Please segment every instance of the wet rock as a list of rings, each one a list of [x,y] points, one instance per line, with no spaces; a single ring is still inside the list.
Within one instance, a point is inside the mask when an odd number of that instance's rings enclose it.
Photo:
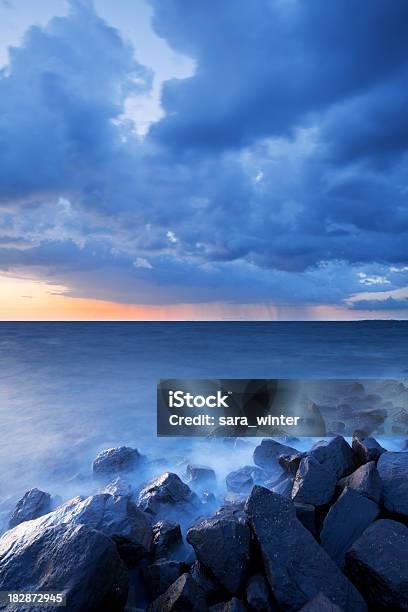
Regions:
[[[11,515],[9,522],[9,527],[12,528],[25,521],[35,519],[51,511],[51,498],[50,494],[35,488],[33,488],[25,493],[23,497],[18,501]]]
[[[331,602],[324,594],[320,592],[315,596],[306,604],[301,609],[299,612],[343,612],[342,608]]]
[[[250,553],[250,531],[247,525],[233,517],[220,514],[208,519],[206,518],[197,523],[187,531],[186,539],[193,546],[197,558],[204,566],[208,568],[217,579],[231,594],[235,594],[243,584],[247,577]]]
[[[382,486],[382,482],[377,469],[376,465],[374,461],[371,461],[362,465],[354,472],[350,475],[342,479],[338,483],[338,487],[343,490],[347,487],[354,490],[361,495],[367,497],[377,503],[380,501]]]
[[[292,498],[299,503],[305,503],[317,506],[321,506],[329,503],[333,497],[337,480],[335,471],[326,469],[325,464],[320,463],[312,454],[304,458],[301,462],[295,477],[292,493]]]
[[[181,529],[179,524],[163,520],[154,524],[152,529],[153,533],[153,555],[157,558],[169,558],[174,551],[175,553],[182,543],[182,538]]]
[[[380,457],[378,461],[377,468],[383,484],[382,495],[382,501],[386,509],[390,512],[406,516],[408,516],[408,454],[403,452],[384,452]]]
[[[245,466],[241,468],[233,471],[227,475],[226,480],[227,489],[230,491],[244,494],[249,492],[254,484],[258,484],[265,481],[265,471],[256,466]]]
[[[295,507],[296,515],[298,519],[307,530],[315,537],[316,535],[316,513],[315,508],[312,504],[295,503]]]
[[[364,596],[371,610],[388,610],[397,611],[408,610],[408,528],[401,523],[391,520],[381,519],[370,525],[347,553],[345,567],[347,573]]]
[[[286,611],[296,611],[321,591],[331,601],[349,612],[366,611],[366,606],[361,596],[323,549],[297,519],[293,502],[261,487],[255,485],[246,503],[246,510],[250,524],[260,548],[264,564],[266,576],[278,605]]]
[[[264,486],[285,497],[290,498],[292,493],[294,483],[294,479],[291,475],[290,477],[283,478],[278,481],[274,483],[268,483]]]
[[[337,436],[327,441],[321,441],[315,444],[310,451],[309,455],[313,457],[328,471],[334,473],[336,480],[348,475],[357,467],[354,454],[350,446],[342,436]]]
[[[149,565],[144,569],[143,574],[144,579],[151,597],[153,599],[162,594],[177,580],[186,569],[185,564],[181,562],[173,560],[160,559],[154,563]]]
[[[246,612],[247,608],[242,601],[234,597],[230,601],[216,604],[209,608],[209,612]]]
[[[216,477],[215,472],[212,468],[205,466],[200,465],[188,464],[186,469],[186,473],[189,481],[193,484],[202,485],[200,486],[211,485],[216,485]]]
[[[343,568],[345,553],[357,539],[361,536],[364,531],[377,517],[379,513],[379,509],[377,504],[368,498],[361,495],[352,489],[345,489],[338,499],[331,507],[325,518],[320,536],[321,545],[336,563]]]
[[[256,574],[249,579],[246,589],[246,598],[251,610],[254,610],[262,612],[268,612],[275,609],[272,603],[268,585],[267,584],[264,577],[260,574]]]
[[[377,462],[381,454],[385,452],[385,450],[374,438],[370,437],[364,437],[354,434],[352,441],[352,448],[357,460],[358,464],[364,464],[372,461]]]
[[[283,455],[278,458],[279,465],[283,468],[283,470],[294,477],[299,467],[301,461],[306,455],[306,453],[298,452],[294,454]]]
[[[132,493],[132,489],[131,485],[127,483],[123,478],[117,477],[112,482],[105,486],[101,492],[116,496],[130,497]]]
[[[199,588],[189,573],[184,573],[160,596],[148,607],[148,612],[180,612],[184,611],[195,612],[207,612],[207,607],[203,593]]]
[[[200,506],[200,501],[196,494],[174,473],[167,472],[154,479],[149,483],[140,491],[138,501],[139,508],[151,514],[156,515],[160,518],[177,518],[180,514],[187,515],[195,514]]]
[[[101,533],[83,524],[63,524],[35,529],[26,529],[33,521],[21,524],[4,534],[0,541],[0,589],[11,591],[31,591],[56,590],[66,592],[67,608],[71,612],[109,612],[123,608],[126,601],[128,586],[127,571],[112,540]],[[17,608],[13,605],[1,609],[8,611],[15,612]]]
[[[254,463],[267,471],[274,471],[279,468],[279,456],[285,455],[298,454],[297,450],[289,446],[280,443],[271,439],[263,439],[260,445],[257,446],[254,451],[253,456]]]
[[[224,592],[225,592],[221,585],[206,567],[198,561],[195,561],[191,567],[190,574],[206,597],[207,602],[213,602],[221,599]]]
[[[93,473],[99,477],[109,477],[134,470],[140,462],[141,456],[137,449],[124,446],[109,448],[99,453],[93,463]]]

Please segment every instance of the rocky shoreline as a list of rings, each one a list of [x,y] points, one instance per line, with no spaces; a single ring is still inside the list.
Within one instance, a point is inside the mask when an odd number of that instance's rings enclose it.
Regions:
[[[341,435],[315,444],[308,452],[300,452],[287,440],[264,439],[254,450],[253,463],[235,469],[226,476],[227,495],[220,501],[215,470],[186,461],[183,478],[131,447],[117,447],[101,452],[92,463],[93,479],[100,489],[96,494],[75,497],[63,503],[44,491],[32,489],[23,496],[9,516],[9,528],[0,539],[0,591],[65,591],[69,612],[145,611],[152,612],[226,612],[257,611],[349,612],[369,610],[408,610],[408,452],[389,452],[375,440],[354,435],[351,446]],[[40,609],[28,606],[17,608],[22,612]],[[15,604],[0,609],[16,612]],[[240,441],[228,440],[232,450]],[[47,606],[49,611],[62,608]],[[155,471],[154,478],[144,478]]]

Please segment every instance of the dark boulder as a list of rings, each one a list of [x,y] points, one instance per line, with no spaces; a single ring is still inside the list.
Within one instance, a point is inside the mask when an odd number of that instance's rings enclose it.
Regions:
[[[244,494],[249,492],[254,484],[259,484],[265,481],[265,471],[256,466],[245,466],[231,472],[226,476],[226,481],[227,489],[230,491]]]
[[[338,499],[331,507],[323,522],[323,526],[320,536],[320,541],[322,546],[335,562],[341,567],[343,567],[344,561],[344,555],[354,542],[361,536],[364,531],[377,517],[379,513],[378,505],[373,501],[361,495],[352,489],[345,489]]]
[[[249,578],[246,589],[246,600],[251,610],[263,612],[269,612],[276,608],[273,604],[268,586],[265,579],[262,574],[257,574]]]
[[[345,477],[338,482],[338,487],[342,490],[346,488],[353,489],[358,493],[378,503],[380,502],[382,487],[382,482],[377,469],[376,465],[374,461],[369,462],[364,464],[349,476]]]
[[[188,485],[183,482],[178,475],[174,473],[167,472],[154,479],[143,488],[139,493],[138,504],[143,511],[156,515],[160,518],[168,519],[177,518],[180,514],[185,515],[192,515],[196,513],[200,506],[200,501],[196,494],[192,492]]]
[[[260,548],[267,578],[278,605],[286,611],[297,611],[319,592],[323,592],[329,600],[350,612],[365,611],[366,607],[361,596],[323,549],[297,519],[293,502],[261,487],[255,485],[246,503],[246,510],[250,524]]]
[[[364,464],[372,461],[377,462],[381,454],[385,452],[385,450],[374,438],[370,437],[364,437],[354,433],[352,441],[352,449],[356,457],[358,464]]]
[[[337,478],[334,471],[326,469],[325,464],[321,464],[313,455],[304,458],[301,462],[295,477],[292,493],[292,498],[299,503],[305,503],[317,506],[327,505],[332,499],[335,491]]]
[[[231,516],[217,515],[211,518],[201,520],[188,530],[186,539],[193,547],[197,558],[204,566],[208,568],[217,579],[230,593],[235,594],[243,584],[247,577],[250,557],[250,531],[247,524]]]
[[[346,554],[345,569],[351,579],[364,596],[371,610],[408,611],[408,528],[401,523],[391,520],[381,519],[369,526]]]
[[[342,608],[335,604],[330,601],[324,594],[320,592],[315,596],[306,604],[301,608],[299,612],[343,612]]]
[[[355,470],[357,466],[354,454],[350,446],[342,436],[337,436],[327,441],[320,441],[313,446],[309,454],[317,460],[328,471],[334,473],[336,480],[348,475]]]
[[[377,468],[383,484],[382,495],[382,501],[385,507],[389,512],[402,515],[408,517],[408,454],[403,452],[385,452],[380,457],[378,461]]]
[[[287,476],[286,478],[282,478],[275,482],[265,483],[265,486],[271,490],[285,497],[291,498],[294,482],[294,478],[291,476]]]
[[[230,601],[219,603],[214,605],[209,608],[209,612],[246,612],[247,608],[242,601],[234,597]]]
[[[279,456],[285,455],[298,454],[297,450],[289,446],[280,443],[271,439],[263,439],[260,445],[255,448],[253,455],[253,459],[255,464],[269,472],[281,469],[279,465]]]
[[[123,609],[127,598],[128,582],[127,571],[112,540],[101,533],[82,524],[63,524],[31,530],[26,528],[31,522],[22,524],[4,534],[0,540],[0,590],[15,591],[44,591],[49,590],[64,591],[67,599],[67,609],[71,612],[107,612]],[[17,608],[14,604],[1,609],[9,612],[16,612]]]
[[[211,602],[219,601],[225,593],[225,591],[219,582],[205,566],[198,561],[195,561],[190,568],[190,574],[206,597],[206,601],[210,603]]]
[[[124,446],[107,449],[98,454],[93,463],[93,473],[99,477],[109,477],[132,471],[136,468],[140,461],[141,456],[137,449]]]
[[[182,543],[182,537],[180,525],[176,523],[172,523],[168,521],[162,520],[154,524],[152,529],[153,533],[153,555],[157,558],[169,558],[172,554],[178,550]]]
[[[207,612],[207,605],[203,594],[189,573],[184,573],[161,595],[148,607],[148,612]]]
[[[186,570],[185,564],[179,561],[171,560],[161,559],[144,568],[143,572],[143,576],[152,600],[165,592]]]
[[[35,519],[51,511],[51,495],[36,488],[33,488],[25,493],[23,497],[18,501],[11,515],[9,522],[9,527],[12,528],[25,521]]]
[[[200,486],[215,485],[216,483],[216,476],[215,472],[212,468],[202,465],[188,464],[186,470],[187,478],[191,484],[195,484]]]
[[[314,506],[310,504],[306,504],[300,503],[295,502],[295,507],[296,515],[298,519],[307,530],[315,537],[316,535],[316,510]]]
[[[299,467],[301,461],[306,455],[306,453],[298,452],[294,454],[281,455],[278,460],[279,465],[282,467],[285,472],[295,477],[295,475]]]

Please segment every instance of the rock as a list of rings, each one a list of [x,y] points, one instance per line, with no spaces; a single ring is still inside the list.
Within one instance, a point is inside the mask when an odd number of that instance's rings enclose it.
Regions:
[[[346,488],[335,503],[331,507],[323,522],[323,526],[320,536],[320,541],[321,545],[336,563],[343,568],[345,553],[356,540],[361,536],[364,531],[377,517],[379,513],[379,509],[377,504],[368,498],[361,495],[354,490]]]
[[[354,454],[350,446],[342,436],[337,436],[327,441],[321,441],[315,444],[309,453],[309,455],[315,458],[326,470],[335,474],[336,480],[348,475],[357,467]]]
[[[256,466],[245,466],[241,468],[233,471],[227,475],[226,480],[227,489],[230,491],[244,494],[249,492],[254,484],[258,484],[265,481],[265,471]]]
[[[263,439],[260,445],[255,448],[253,455],[253,459],[255,464],[269,472],[280,468],[278,461],[280,456],[285,455],[298,454],[297,450],[289,446],[287,446],[271,439]]]
[[[0,541],[0,589],[10,591],[31,591],[56,590],[65,592],[67,599],[67,609],[71,612],[107,612],[123,609],[127,598],[128,582],[127,571],[112,540],[101,533],[83,524],[63,524],[35,529],[26,529],[33,521],[19,525],[4,534]],[[18,609],[15,604],[1,608],[7,612],[14,612]]]
[[[165,592],[181,575],[185,570],[185,564],[181,562],[173,560],[160,559],[144,568],[143,575],[151,598],[155,598]]]
[[[352,441],[352,448],[357,460],[358,464],[364,464],[372,461],[377,462],[381,454],[385,452],[385,450],[374,438],[370,437],[364,437],[354,434]]]
[[[174,473],[167,472],[154,479],[149,483],[140,491],[138,501],[139,508],[151,514],[156,515],[160,518],[170,519],[174,517],[177,518],[180,514],[187,515],[192,515],[196,513],[200,506],[200,501],[196,494],[192,492],[188,485],[182,482],[178,475]]]
[[[294,477],[287,477],[272,485],[267,487],[284,497],[290,498],[292,493],[294,482]]]
[[[343,612],[342,608],[331,602],[324,594],[320,592],[315,596],[304,606],[303,606],[299,612]]]
[[[361,596],[323,549],[297,519],[293,502],[259,486],[254,486],[246,504],[246,510],[250,524],[261,551],[267,579],[278,605],[285,611],[296,611],[321,591],[331,601],[349,612],[366,611],[366,606]]]
[[[402,524],[392,520],[381,519],[369,526],[346,554],[345,569],[351,579],[364,596],[371,610],[390,610],[395,611],[408,610],[408,528]]]
[[[314,505],[299,503],[295,502],[295,507],[296,515],[298,519],[309,532],[315,537],[316,535],[316,514]]]
[[[103,533],[115,540],[122,554],[127,558],[131,556],[136,560],[144,556],[150,551],[152,536],[152,530],[149,517],[142,512],[128,499],[124,497],[114,497],[108,494],[98,494],[84,498],[79,496],[70,500],[50,513],[44,516],[26,523],[26,533],[30,533],[46,527],[62,524],[84,524]]]
[[[246,589],[246,598],[251,610],[254,610],[264,612],[268,612],[274,609],[271,598],[268,585],[267,584],[264,577],[260,574],[256,574],[249,579]]]
[[[382,486],[382,482],[377,469],[376,465],[374,461],[369,462],[364,464],[349,476],[345,477],[338,482],[338,487],[343,490],[347,487],[354,490],[361,495],[367,497],[377,503],[380,501]]]
[[[12,528],[25,521],[35,519],[51,511],[51,495],[36,488],[33,488],[25,493],[23,497],[17,502],[16,506],[11,515],[9,522],[9,527]]]
[[[196,560],[191,567],[190,574],[206,597],[207,602],[216,601],[222,597],[224,590],[220,584],[207,568],[203,564]]]
[[[148,607],[148,612],[180,612],[184,611],[195,612],[207,612],[207,607],[203,593],[199,588],[189,573],[184,573],[160,596]]]
[[[378,461],[377,468],[383,484],[382,495],[382,501],[385,507],[389,512],[399,514],[404,516],[408,516],[408,454],[403,452],[383,452]]]
[[[136,468],[140,461],[141,457],[137,449],[124,446],[107,449],[98,454],[93,463],[93,472],[96,476],[103,477],[116,475],[132,471]]]
[[[320,463],[312,454],[302,459],[294,480],[292,494],[292,498],[299,503],[305,503],[317,506],[321,506],[329,503],[333,497],[337,480],[335,471],[326,469],[325,464]]]
[[[200,465],[188,464],[186,470],[187,476],[190,483],[200,485],[216,485],[216,477],[215,472],[212,468],[205,466]]]
[[[279,465],[282,467],[285,472],[293,476],[295,476],[301,461],[306,455],[306,453],[298,452],[294,454],[281,455],[278,460]]]
[[[157,558],[169,558],[174,551],[175,553],[182,543],[182,537],[180,525],[178,524],[163,520],[158,522],[153,525],[153,555]]]
[[[117,476],[117,478],[107,485],[101,492],[116,496],[130,497],[132,493],[132,489],[131,485],[121,478]]]
[[[227,515],[217,515],[211,518],[205,518],[197,523],[187,531],[186,539],[193,547],[197,558],[204,566],[210,570],[220,583],[224,587],[232,594],[236,593],[243,584],[247,577],[250,554],[250,531],[246,523]]]
[[[209,612],[246,612],[247,609],[242,601],[234,597],[230,601],[216,604],[209,608]]]

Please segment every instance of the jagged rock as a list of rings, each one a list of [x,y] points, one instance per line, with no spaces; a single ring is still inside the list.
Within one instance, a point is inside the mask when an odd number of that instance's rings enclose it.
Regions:
[[[167,558],[172,555],[170,554],[179,548],[182,543],[182,537],[180,525],[178,524],[163,520],[164,521],[159,521],[153,525],[153,555],[157,558]]]
[[[408,516],[408,454],[403,452],[384,452],[380,457],[378,461],[377,468],[383,484],[382,495],[382,500],[385,507],[389,512]]]
[[[35,520],[26,523],[26,532],[30,533],[45,527],[69,523],[74,525],[79,524],[84,524],[103,533],[116,541],[120,550],[126,557],[131,556],[136,559],[143,557],[150,551],[152,536],[152,530],[149,517],[142,512],[127,497],[114,497],[108,494],[99,494],[85,498],[78,496],[60,506],[52,512]]]
[[[325,464],[320,463],[312,454],[302,459],[294,480],[292,494],[292,498],[299,503],[305,503],[317,506],[321,506],[329,503],[333,497],[337,480],[335,471],[326,469]]]
[[[214,605],[209,608],[209,612],[246,612],[247,608],[242,601],[234,597],[230,601],[226,602],[219,603]]]
[[[132,471],[136,468],[140,461],[141,457],[137,449],[124,446],[107,449],[98,454],[93,463],[93,473],[99,477],[108,477]]]
[[[216,601],[222,598],[223,592],[224,590],[220,584],[207,568],[203,564],[196,560],[192,565],[190,570],[190,574],[206,597],[207,602]]]
[[[374,438],[370,437],[364,437],[354,434],[352,441],[352,448],[355,455],[359,464],[364,464],[372,461],[377,462],[381,454],[385,452],[385,450]]]
[[[261,468],[254,466],[245,466],[231,472],[226,476],[226,481],[227,489],[230,491],[244,494],[249,492],[254,484],[257,484],[265,481],[265,472]]]
[[[131,485],[127,483],[123,478],[117,477],[112,482],[105,486],[101,492],[109,494],[114,496],[118,496],[129,497],[132,493],[132,489]]]
[[[171,560],[161,559],[144,568],[143,574],[150,596],[153,598],[163,594],[186,570],[185,564],[179,561]]]
[[[336,480],[348,475],[357,467],[354,454],[350,446],[342,436],[337,436],[327,441],[321,441],[315,444],[308,454],[313,457],[327,470],[335,474]]]
[[[268,612],[275,609],[272,602],[268,586],[262,574],[256,574],[249,579],[246,589],[246,599],[250,609],[262,612]]]
[[[307,529],[308,529],[313,536],[316,536],[316,513],[314,505],[299,503],[295,502],[295,507],[296,515],[298,519],[303,525]]]
[[[303,606],[299,612],[343,612],[342,608],[331,602],[324,594],[320,592],[315,596],[304,606]]]
[[[23,497],[18,501],[11,515],[9,522],[9,527],[12,528],[25,521],[35,519],[51,511],[51,495],[36,488],[33,488],[25,493]]]
[[[345,477],[338,482],[338,487],[343,490],[347,487],[354,490],[358,493],[378,503],[380,501],[382,486],[382,482],[377,469],[376,465],[374,460],[364,464],[349,476]]]
[[[246,504],[246,510],[250,524],[262,554],[266,576],[278,605],[283,609],[290,612],[299,610],[311,598],[321,591],[331,601],[349,612],[366,611],[366,606],[361,596],[323,549],[297,519],[293,502],[259,486],[254,486]]]
[[[194,548],[197,558],[204,566],[208,568],[217,579],[231,594],[235,594],[243,584],[247,577],[250,553],[250,532],[248,526],[243,522],[231,516],[221,515],[215,515],[214,517],[201,520],[188,530],[186,539]]]
[[[21,524],[4,534],[0,540],[0,589],[10,591],[31,591],[56,590],[66,592],[67,608],[71,612],[109,612],[123,608],[127,599],[128,581],[127,571],[112,540],[101,533],[83,524],[62,524],[34,529],[29,528],[33,521]],[[17,608],[14,604],[1,609],[7,612],[15,612]]]
[[[367,528],[363,534],[353,545],[346,555],[345,568],[347,573],[364,596],[371,610],[388,610],[397,611],[408,610],[408,528],[402,524],[392,520],[382,519],[375,522]]]
[[[160,596],[148,607],[148,612],[180,612],[184,611],[195,612],[207,612],[207,605],[203,594],[189,573],[184,573]]]
[[[269,488],[275,492],[285,497],[290,498],[292,493],[294,482],[294,478],[290,476],[279,480],[278,482],[270,484],[268,483],[269,486],[266,488]]]
[[[205,466],[200,465],[188,464],[186,470],[186,472],[189,482],[199,485],[216,485],[216,476],[215,472],[212,468]]]
[[[200,501],[196,494],[174,473],[167,472],[154,479],[149,483],[140,491],[138,501],[139,508],[160,518],[177,518],[180,514],[187,515],[191,515],[195,514],[200,506]]]
[[[260,445],[257,446],[254,451],[253,456],[254,463],[267,471],[274,471],[280,468],[278,461],[280,456],[285,455],[298,454],[297,450],[289,446],[280,443],[271,439],[263,439]]]
[[[331,507],[323,522],[323,526],[320,536],[320,541],[322,546],[335,562],[341,567],[343,567],[345,553],[357,539],[361,536],[364,531],[377,517],[379,513],[378,505],[370,499],[361,495],[352,489],[345,489],[338,499]]]
[[[285,472],[295,477],[295,475],[299,467],[301,461],[306,455],[306,453],[300,452],[294,453],[296,454],[281,455],[278,460],[279,465],[282,467]]]

